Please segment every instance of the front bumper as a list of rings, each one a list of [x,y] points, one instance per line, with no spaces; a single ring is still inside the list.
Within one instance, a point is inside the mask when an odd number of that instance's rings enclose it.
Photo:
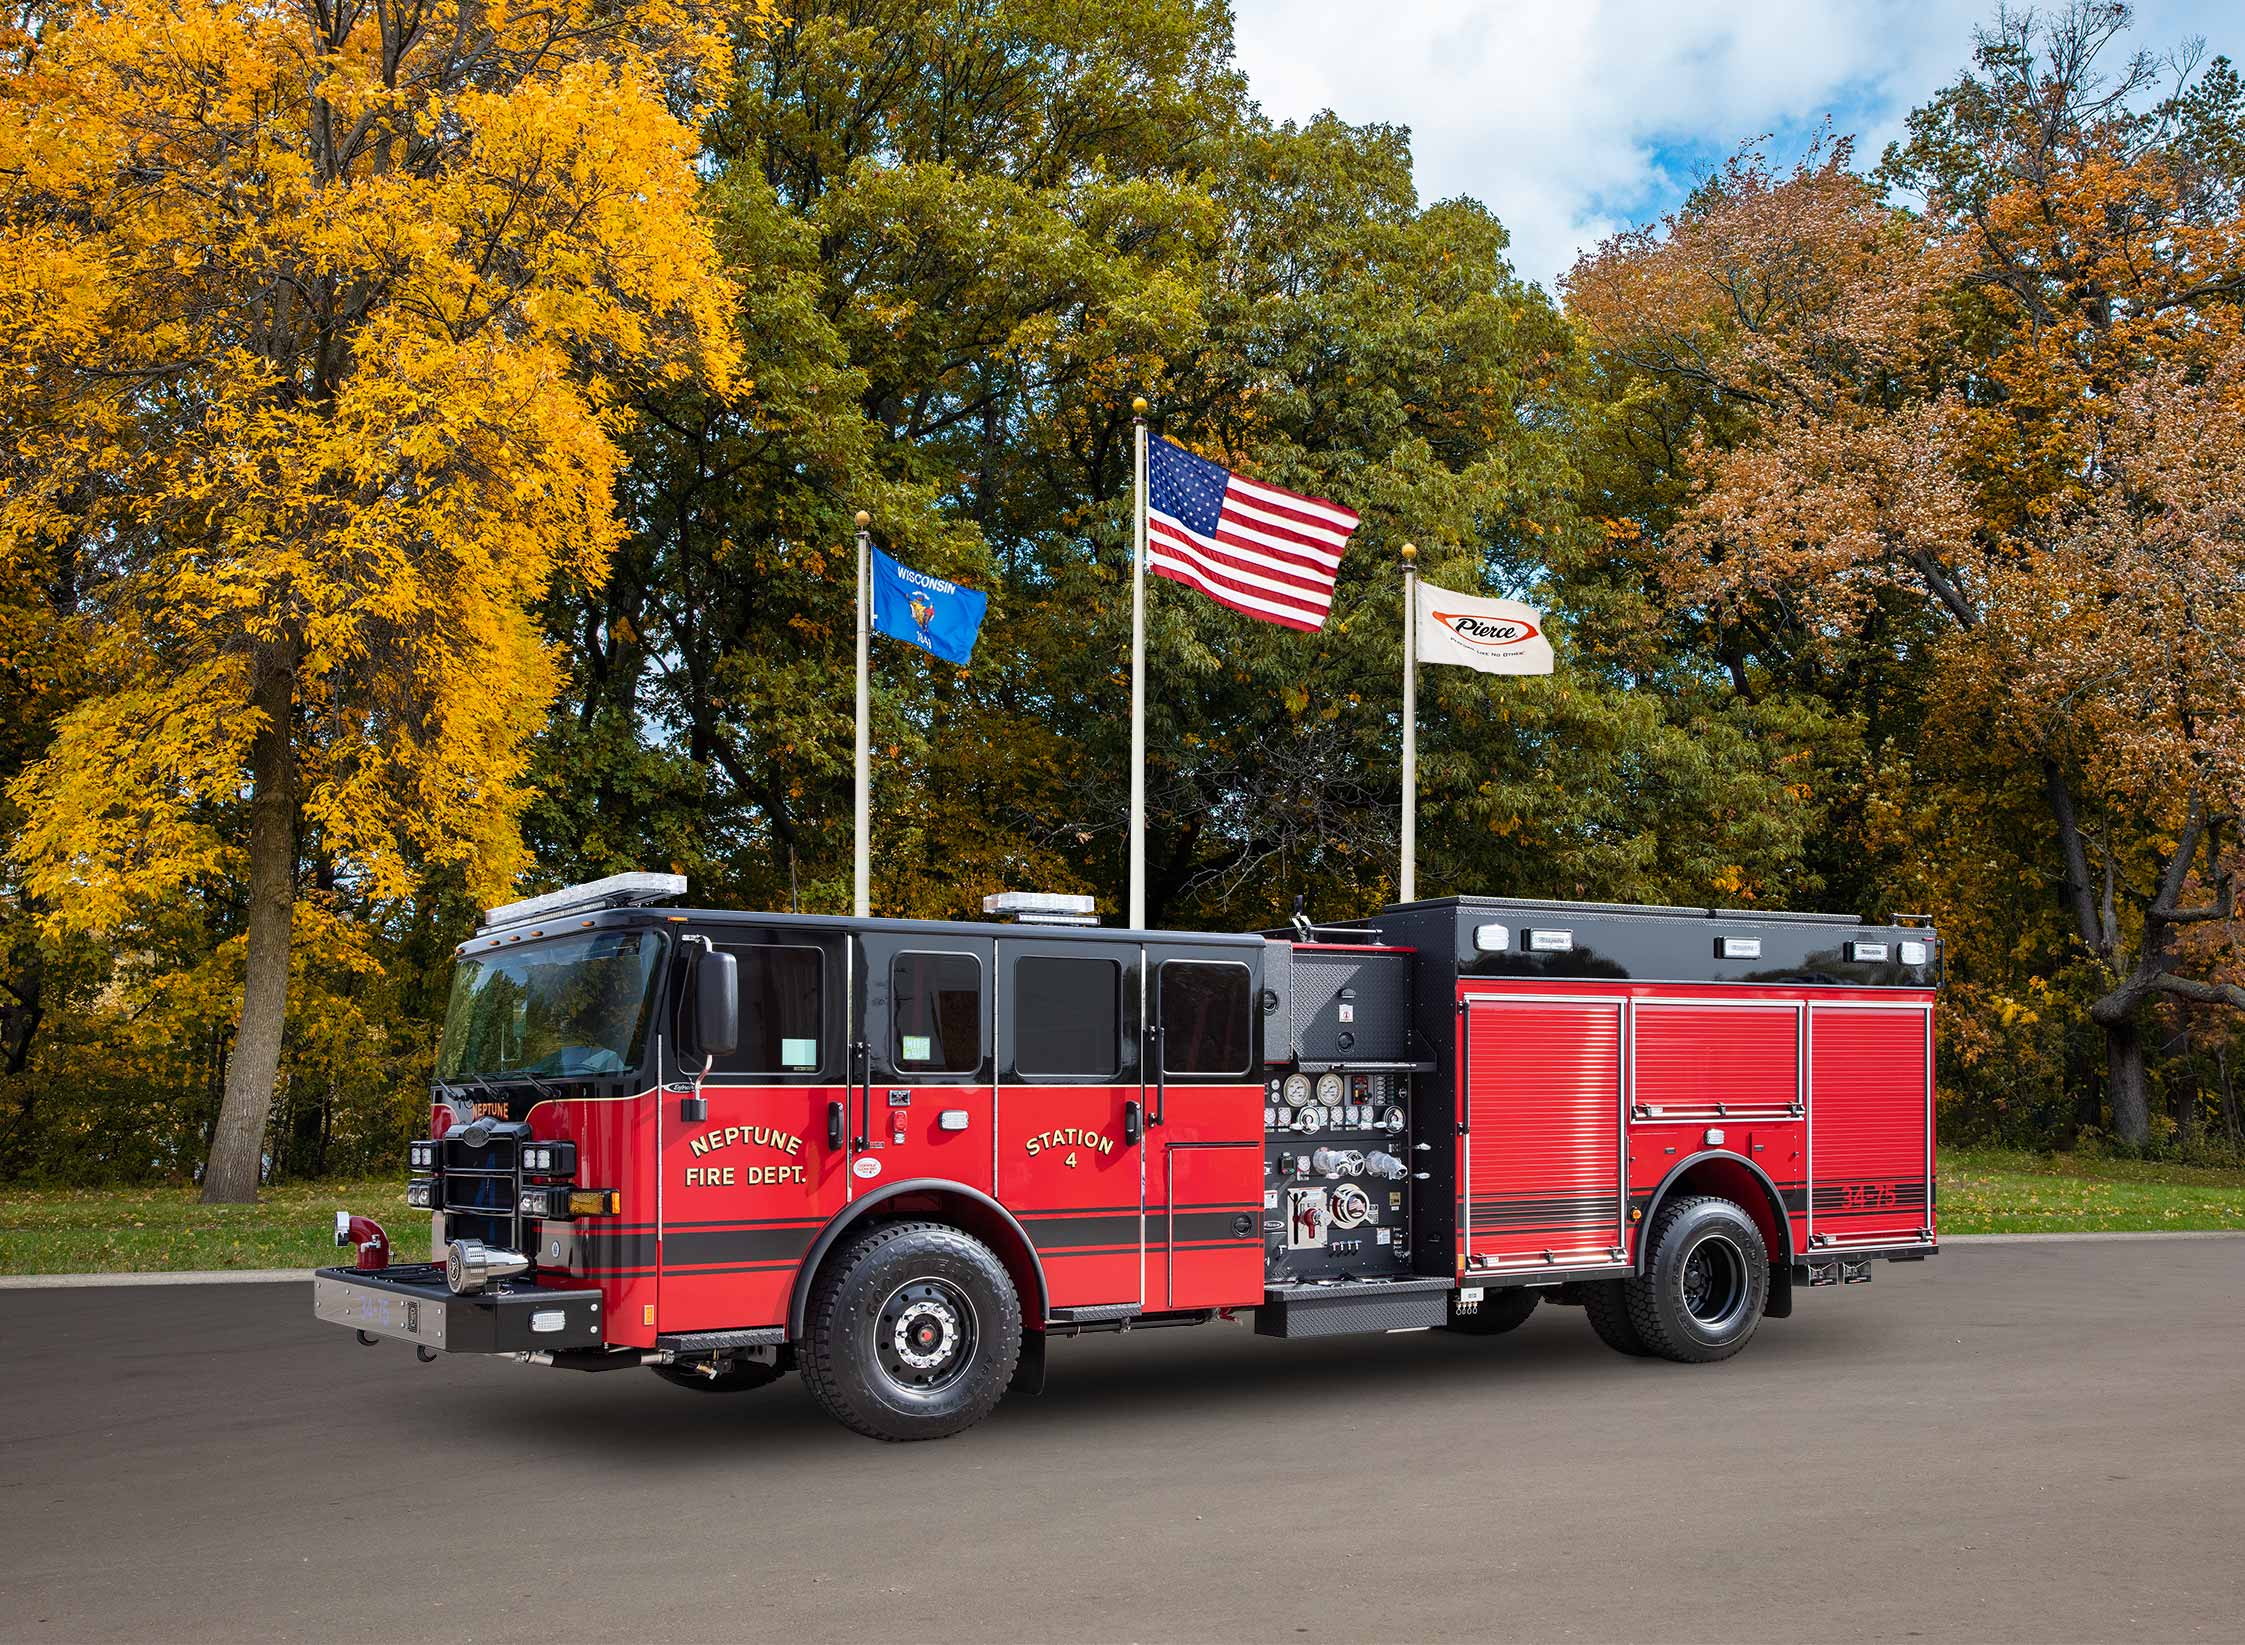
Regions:
[[[497,1280],[482,1292],[458,1296],[448,1289],[441,1264],[409,1264],[373,1272],[339,1267],[320,1269],[314,1275],[314,1309],[316,1318],[375,1336],[407,1341],[441,1352],[490,1354],[598,1348],[605,1342],[600,1292],[542,1288],[521,1279]]]

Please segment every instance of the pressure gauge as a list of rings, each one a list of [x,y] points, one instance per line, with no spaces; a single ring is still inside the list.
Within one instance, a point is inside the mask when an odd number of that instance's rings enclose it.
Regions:
[[[1405,1128],[1407,1121],[1403,1111],[1400,1107],[1390,1106],[1381,1118],[1381,1128],[1392,1134],[1400,1134]]]
[[[1328,1072],[1319,1077],[1316,1086],[1316,1095],[1319,1102],[1329,1107],[1341,1104],[1345,1093],[1344,1081],[1338,1073]]]
[[[1284,1101],[1289,1105],[1297,1107],[1303,1106],[1311,1100],[1313,1089],[1312,1081],[1307,1075],[1296,1073],[1286,1079],[1283,1090]]]
[[[1294,1121],[1294,1129],[1301,1134],[1315,1134],[1321,1127],[1323,1120],[1322,1110],[1314,1104],[1297,1110]]]

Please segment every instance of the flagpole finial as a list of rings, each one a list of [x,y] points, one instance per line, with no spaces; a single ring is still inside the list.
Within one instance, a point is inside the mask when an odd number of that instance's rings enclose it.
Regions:
[[[1400,554],[1404,562],[1408,565],[1415,561],[1417,551],[1414,544],[1406,542],[1401,545]]]
[[[1136,416],[1143,417],[1149,409],[1148,402],[1143,396],[1133,398],[1132,409]]]
[[[855,513],[855,525],[861,531],[865,530],[870,524],[870,515],[868,511],[860,510]]]

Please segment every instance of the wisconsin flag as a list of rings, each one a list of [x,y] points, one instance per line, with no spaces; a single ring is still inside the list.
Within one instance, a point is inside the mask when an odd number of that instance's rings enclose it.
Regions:
[[[1554,666],[1554,652],[1543,631],[1542,613],[1517,601],[1459,595],[1421,580],[1416,583],[1417,654],[1420,662],[1463,666],[1494,674],[1550,674]]]
[[[870,554],[873,604],[869,627],[874,631],[916,646],[962,667],[969,663],[987,605],[987,594],[907,568],[875,547]]]

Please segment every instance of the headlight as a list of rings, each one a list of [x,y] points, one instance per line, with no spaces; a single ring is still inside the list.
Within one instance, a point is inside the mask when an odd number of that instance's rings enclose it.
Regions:
[[[430,1179],[418,1178],[408,1182],[406,1190],[406,1202],[410,1208],[434,1209],[434,1182]]]
[[[527,1144],[524,1146],[521,1157],[523,1170],[532,1174],[569,1176],[574,1174],[576,1163],[576,1144],[569,1142]]]
[[[436,1143],[431,1140],[416,1140],[409,1144],[409,1168],[415,1171],[430,1171],[436,1168]]]

